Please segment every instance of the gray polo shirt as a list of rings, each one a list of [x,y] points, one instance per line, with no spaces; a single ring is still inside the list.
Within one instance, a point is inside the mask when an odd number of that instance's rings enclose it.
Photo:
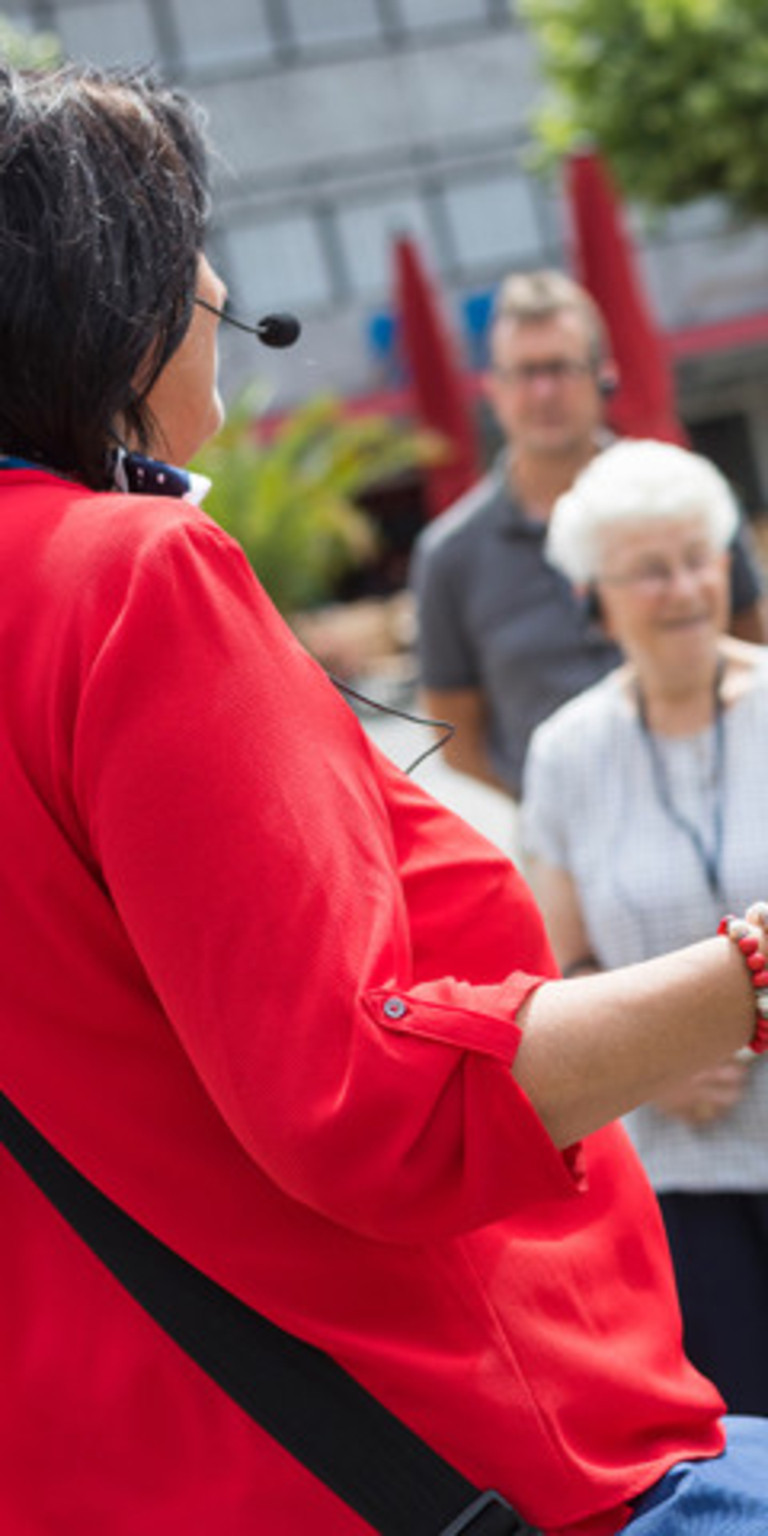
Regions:
[[[525,753],[533,729],[560,705],[604,676],[622,658],[586,613],[567,580],[544,559],[545,523],[530,521],[510,491],[506,473],[507,455],[503,452],[487,477],[425,530],[415,544],[411,573],[419,619],[419,666],[422,685],[439,690],[479,689],[488,706],[489,752],[494,769],[516,798],[520,796]],[[734,611],[753,605],[761,590],[758,572],[747,550],[740,543],[734,547],[732,574]]]

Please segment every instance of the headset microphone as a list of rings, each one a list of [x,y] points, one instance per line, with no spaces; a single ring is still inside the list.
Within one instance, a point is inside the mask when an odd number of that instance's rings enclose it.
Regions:
[[[292,346],[299,337],[301,329],[300,323],[296,317],[290,313],[284,312],[265,315],[256,325],[254,329],[261,342],[268,347],[280,349]]]
[[[214,314],[223,322],[257,337],[265,345],[271,348],[282,349],[292,346],[298,338],[301,332],[300,322],[293,314],[286,312],[279,312],[266,315],[255,324],[241,320],[227,308],[218,308],[199,296],[196,296],[194,303]]]

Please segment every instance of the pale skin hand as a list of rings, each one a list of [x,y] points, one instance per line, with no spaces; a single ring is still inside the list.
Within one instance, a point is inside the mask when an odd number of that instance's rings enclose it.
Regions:
[[[656,1095],[653,1101],[656,1108],[664,1115],[675,1118],[695,1127],[711,1124],[729,1115],[740,1101],[746,1088],[750,1070],[749,1063],[732,1058],[713,1068],[697,1073],[669,1086]]]
[[[650,1100],[661,1113],[697,1127],[712,1123],[730,1113],[742,1097],[749,1074],[749,1064],[731,1058],[703,1071],[693,1073],[666,1084]],[[564,870],[535,859],[531,861],[526,873],[546,922],[554,954],[562,970],[566,971],[591,954],[591,941],[587,932],[573,878]],[[589,964],[579,967],[579,974],[587,974]],[[599,966],[595,961],[591,967],[594,973],[599,973]]]

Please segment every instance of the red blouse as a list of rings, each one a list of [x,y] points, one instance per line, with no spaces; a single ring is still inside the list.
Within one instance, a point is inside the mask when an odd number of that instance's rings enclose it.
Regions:
[[[39,471],[5,470],[0,481],[0,781],[3,1087],[60,1149],[136,1218],[258,1310],[324,1348],[477,1484],[495,1487],[551,1534],[603,1536],[625,1523],[629,1501],[678,1458],[718,1451],[720,1398],[685,1362],[670,1270],[654,1199],[620,1128],[611,1128],[561,1156],[509,1072],[518,1041],[516,1007],[553,966],[540,920],[520,876],[496,850],[416,787],[373,750],[354,716],[277,616],[236,546],[203,514],[179,501],[95,494]],[[0,1268],[0,1530],[103,1536],[361,1535],[369,1528],[245,1417],[142,1313],[3,1154],[0,1164],[4,1262]]]

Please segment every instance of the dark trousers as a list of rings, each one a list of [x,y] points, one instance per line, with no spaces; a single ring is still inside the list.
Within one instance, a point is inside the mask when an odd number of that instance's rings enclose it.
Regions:
[[[768,1194],[670,1193],[659,1197],[673,1258],[684,1323],[685,1350],[693,1363],[718,1386],[731,1413],[768,1415]]]

